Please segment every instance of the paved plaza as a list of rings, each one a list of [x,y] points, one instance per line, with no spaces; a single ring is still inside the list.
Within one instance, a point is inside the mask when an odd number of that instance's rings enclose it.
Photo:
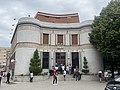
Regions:
[[[80,81],[71,80],[65,81],[60,80],[58,81],[58,85],[52,85],[52,79],[48,79],[48,80],[36,82],[31,83],[29,82],[14,82],[11,84],[9,84],[3,83],[1,87],[0,86],[0,90],[104,90],[104,88],[106,84],[105,82],[100,83],[99,81],[82,80]]]

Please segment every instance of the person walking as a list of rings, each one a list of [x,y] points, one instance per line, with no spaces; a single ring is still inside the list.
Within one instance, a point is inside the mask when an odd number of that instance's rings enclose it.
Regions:
[[[66,69],[66,74],[69,74],[69,66],[67,64]]]
[[[98,73],[99,80],[101,83],[102,79],[102,74],[103,74],[101,70],[99,70]]]
[[[63,64],[62,67],[62,75],[64,71],[65,70],[65,66]]]
[[[64,70],[63,73],[64,81],[66,81],[66,70]]]
[[[108,73],[106,69],[104,72],[104,78],[107,83],[108,80]]]
[[[76,80],[77,81],[81,80],[80,79],[80,72],[78,66],[76,66],[75,74]]]
[[[10,84],[8,83],[10,83],[9,79],[10,81],[10,75],[11,77],[10,70],[7,74],[7,79],[6,83]]]
[[[0,71],[0,87],[2,84],[2,71]]]
[[[29,76],[30,78],[30,82],[33,82],[33,73],[31,71]]]
[[[57,83],[57,72],[55,68],[54,67],[53,79],[53,85],[57,85],[58,81]]]
[[[69,65],[69,75],[71,75],[72,69],[72,67],[70,63]]]

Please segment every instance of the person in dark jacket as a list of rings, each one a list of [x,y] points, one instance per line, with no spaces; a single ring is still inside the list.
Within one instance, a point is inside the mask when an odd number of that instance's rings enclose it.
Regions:
[[[7,79],[6,83],[10,84],[8,83],[10,83],[9,79],[10,81],[10,75],[11,77],[10,70],[7,74]]]
[[[0,71],[0,85],[1,87],[2,79],[2,71]]]

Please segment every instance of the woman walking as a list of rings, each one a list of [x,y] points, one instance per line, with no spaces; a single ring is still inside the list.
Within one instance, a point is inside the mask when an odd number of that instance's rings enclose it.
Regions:
[[[57,85],[58,81],[57,83],[57,73],[55,68],[54,67],[53,79],[53,85]]]

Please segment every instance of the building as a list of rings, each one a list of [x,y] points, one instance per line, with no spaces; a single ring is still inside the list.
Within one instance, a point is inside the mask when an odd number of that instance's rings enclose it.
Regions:
[[[29,68],[30,60],[33,56],[34,51],[37,49],[38,49],[41,61],[42,69],[43,67],[44,71],[50,69],[57,64],[58,65],[62,64],[67,65],[71,64],[74,69],[77,65],[81,70],[83,67],[83,57],[85,56],[87,59],[90,72],[91,73],[97,73],[99,69],[102,69],[102,60],[100,55],[98,51],[90,44],[89,39],[89,35],[88,35],[91,31],[91,25],[93,21],[90,20],[79,23],[79,17],[77,13],[69,14],[51,14],[40,12],[38,12],[35,17],[36,18],[28,17],[24,17],[20,18],[16,27],[13,37],[11,41],[12,47],[11,46],[12,52],[12,59],[16,60],[15,61],[15,69],[14,71],[15,75],[19,75],[23,74],[24,75],[29,73]]]
[[[10,52],[11,49],[8,47],[0,47],[0,69],[5,70],[6,69],[5,66],[6,68],[6,63],[9,56]]]

